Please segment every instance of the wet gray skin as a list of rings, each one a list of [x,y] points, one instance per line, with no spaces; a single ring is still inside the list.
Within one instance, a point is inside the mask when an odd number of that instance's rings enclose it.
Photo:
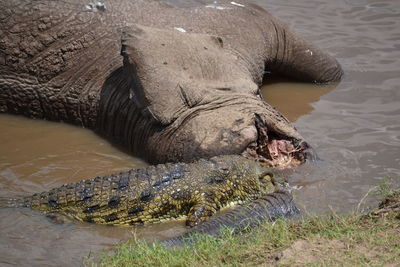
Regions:
[[[282,22],[257,5],[249,4],[235,5],[228,1],[217,2],[224,11],[205,5],[183,7],[158,1],[136,0],[119,0],[101,8],[88,4],[83,0],[49,1],[6,0],[0,15],[9,19],[1,21],[2,39],[0,51],[4,58],[4,64],[0,65],[0,112],[25,115],[34,118],[68,122],[92,129],[152,164],[157,163],[191,161],[223,154],[240,154],[279,166],[298,164],[304,161],[310,146],[288,120],[262,99],[259,89],[264,73],[272,72],[303,81],[318,83],[339,82],[343,70],[334,58],[295,33]]]

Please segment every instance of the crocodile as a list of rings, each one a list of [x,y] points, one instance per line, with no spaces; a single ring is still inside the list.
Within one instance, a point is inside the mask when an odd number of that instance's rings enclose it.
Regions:
[[[108,176],[97,177],[74,183],[69,183],[45,192],[35,194],[18,200],[19,206],[28,207],[43,212],[49,216],[63,216],[81,221],[100,224],[119,225],[138,225],[159,222],[180,217],[186,217],[186,225],[192,227],[208,219],[219,210],[232,204],[252,200],[273,192],[277,191],[277,183],[271,169],[264,163],[259,162],[236,155],[215,156],[208,160],[202,159],[192,163],[173,163],[161,164],[140,169],[135,169]]]

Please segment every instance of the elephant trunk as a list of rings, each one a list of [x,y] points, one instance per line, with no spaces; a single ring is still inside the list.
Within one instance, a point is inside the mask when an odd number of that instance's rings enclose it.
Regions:
[[[341,81],[340,80],[343,74],[343,70],[337,60],[314,45],[308,42],[293,32],[287,25],[276,19],[273,19],[273,24],[275,31],[273,43],[276,45],[272,47],[275,51],[275,56],[267,60],[265,68],[272,73],[276,72],[287,77],[296,79],[301,81],[319,83],[329,83]]]

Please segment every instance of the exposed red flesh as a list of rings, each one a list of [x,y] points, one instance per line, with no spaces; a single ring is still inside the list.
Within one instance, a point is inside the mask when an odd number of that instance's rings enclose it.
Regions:
[[[282,139],[272,139],[269,143],[261,145],[253,146],[249,147],[243,154],[244,156],[254,158],[262,162],[265,162],[272,166],[277,167],[287,167],[290,165],[297,165],[303,163],[296,157],[296,153],[300,152],[301,150],[294,147],[293,143],[290,141]]]
[[[288,155],[291,153],[292,153],[297,151],[291,142],[286,140],[273,140],[267,145],[269,152],[269,153],[272,159],[278,159],[281,154]]]
[[[292,141],[284,139],[278,138],[274,135],[274,137],[269,136],[267,128],[260,118],[256,117],[255,122],[258,134],[257,141],[251,144],[243,153],[244,156],[254,158],[260,161],[265,162],[275,167],[287,167],[291,165],[297,165],[302,163],[303,161],[299,159],[299,155],[303,149],[295,146]]]

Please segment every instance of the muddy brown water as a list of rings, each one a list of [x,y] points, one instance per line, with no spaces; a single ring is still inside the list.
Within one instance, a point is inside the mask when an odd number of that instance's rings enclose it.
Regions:
[[[262,0],[255,1],[289,24],[300,34],[337,57],[345,71],[345,77],[337,87],[282,82],[266,85],[263,89],[264,98],[292,120],[302,134],[314,147],[323,161],[304,165],[287,174],[291,184],[297,188],[294,192],[297,201],[304,210],[314,213],[327,213],[333,209],[339,212],[350,212],[356,208],[360,200],[370,189],[384,181],[385,177],[391,178],[396,186],[400,184],[400,2],[396,0],[379,1],[359,0],[318,1],[314,0]],[[59,123],[36,121],[14,116],[0,115],[0,196],[28,195],[70,182],[127,169],[147,166],[144,162],[120,151],[90,131]],[[25,209],[0,209],[0,266],[78,266],[82,264],[82,258],[90,254],[97,255],[98,251],[109,248],[119,241],[127,239],[135,234],[148,239],[161,239],[173,236],[185,231],[181,223],[170,223],[138,228],[122,227],[106,227],[87,224],[55,224],[38,213]],[[372,197],[366,204],[376,206],[376,200]],[[191,1],[192,6],[206,1]],[[187,1],[171,0],[186,5]]]

